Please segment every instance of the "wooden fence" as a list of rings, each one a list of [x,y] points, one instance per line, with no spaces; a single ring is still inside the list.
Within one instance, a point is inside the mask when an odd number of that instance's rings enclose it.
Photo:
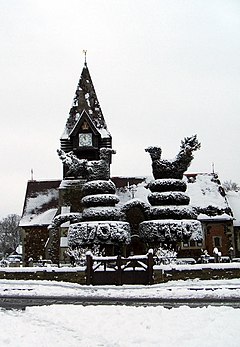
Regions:
[[[96,257],[89,253],[87,255],[86,280],[86,284],[99,285],[104,285],[111,284],[115,285],[130,284],[153,284],[154,281],[153,276],[153,255],[150,251],[147,255],[135,256],[131,256],[127,258],[120,256],[121,255],[110,257]]]

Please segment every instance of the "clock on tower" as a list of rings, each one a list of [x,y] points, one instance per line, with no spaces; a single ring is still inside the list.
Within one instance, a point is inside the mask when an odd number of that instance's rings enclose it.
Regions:
[[[79,136],[79,146],[82,147],[88,146],[92,146],[92,133],[80,133]]]

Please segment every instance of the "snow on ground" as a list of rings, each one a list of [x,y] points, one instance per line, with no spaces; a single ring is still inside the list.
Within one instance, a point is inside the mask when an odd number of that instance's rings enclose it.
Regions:
[[[219,347],[231,346],[238,347],[240,342],[239,329],[240,310],[227,307],[217,307],[191,308],[184,306],[179,308],[167,309],[162,307],[88,306],[52,305],[54,306],[32,307],[26,308],[26,311],[8,311],[0,310],[0,321],[1,327],[0,346],[19,347],[50,347],[54,346],[63,347],[95,347],[99,346],[110,347],[140,347],[157,346],[166,347],[170,346],[183,347],[211,347],[215,345]]]
[[[169,309],[159,306],[154,307],[112,306],[52,305],[53,306],[27,307],[25,311],[0,309],[0,324],[1,328],[0,341],[0,346],[19,347],[50,347],[54,346],[63,347],[95,347],[99,346],[110,347],[132,347],[136,346],[143,347],[153,346],[170,347],[206,347],[216,345],[220,347],[230,346],[235,347],[240,346],[239,324],[240,310],[229,307],[215,307],[211,306],[200,308],[190,308],[186,306]],[[69,296],[73,295],[125,297],[182,297],[196,297],[209,294],[224,298],[223,296],[240,297],[240,279],[204,281],[197,280],[177,281],[150,286],[84,286],[60,282],[0,280],[0,295],[46,295]]]
[[[64,296],[78,296],[91,298],[93,297],[136,298],[163,298],[167,299],[172,298],[224,298],[233,298],[240,299],[240,279],[220,280],[185,280],[173,281],[160,284],[146,286],[142,285],[104,286],[89,286],[63,282],[51,281],[28,281],[0,280],[0,295],[9,296],[15,295],[38,296],[55,296],[59,297]]]

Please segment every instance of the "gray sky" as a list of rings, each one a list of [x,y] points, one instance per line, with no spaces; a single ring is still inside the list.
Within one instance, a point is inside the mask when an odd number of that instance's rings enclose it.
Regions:
[[[184,137],[197,134],[203,148],[197,152],[188,172],[211,172],[213,162],[221,180],[231,180],[240,184],[240,148],[239,144],[240,120],[240,0],[234,0],[75,0],[0,0],[0,41],[1,45],[0,66],[1,157],[0,218],[12,213],[21,214],[27,182],[33,167],[35,179],[62,179],[62,166],[56,153],[83,65],[84,59],[82,50],[87,49],[88,66],[109,129],[113,137],[113,146],[117,153],[113,158],[112,175],[151,175],[151,161],[144,149],[151,145],[161,145],[164,158],[174,158],[179,148],[180,142]]]

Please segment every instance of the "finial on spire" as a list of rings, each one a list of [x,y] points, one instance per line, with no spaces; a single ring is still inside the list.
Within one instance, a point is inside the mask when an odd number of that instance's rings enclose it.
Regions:
[[[34,180],[33,175],[33,167],[31,170],[31,181],[33,181]]]
[[[83,52],[85,56],[85,60],[84,65],[87,66],[86,56],[87,54],[87,50],[83,50]]]

